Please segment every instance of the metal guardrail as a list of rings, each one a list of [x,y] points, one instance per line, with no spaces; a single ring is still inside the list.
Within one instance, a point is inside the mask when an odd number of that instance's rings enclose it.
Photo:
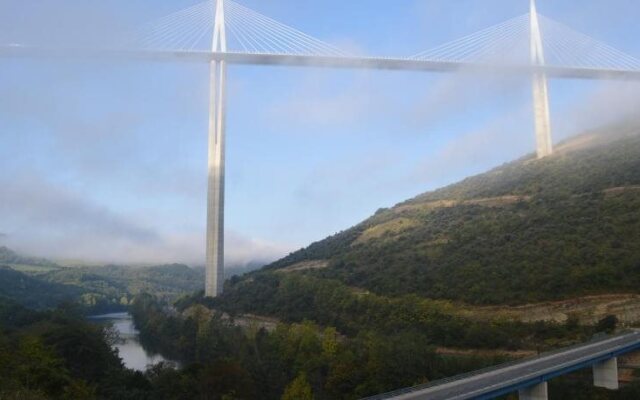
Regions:
[[[424,384],[396,390],[364,398],[360,400],[385,400],[397,396],[411,393],[440,386],[457,381],[481,375],[532,361],[540,360],[561,353],[606,341],[617,337],[621,337],[631,333],[637,332],[637,330],[626,330],[617,335],[595,334],[589,341],[549,351],[535,356],[519,359],[489,367],[460,374],[454,376],[433,381]]]

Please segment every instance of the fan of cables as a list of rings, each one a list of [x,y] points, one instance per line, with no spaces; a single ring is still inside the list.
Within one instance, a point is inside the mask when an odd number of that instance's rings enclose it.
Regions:
[[[531,32],[530,15],[526,14],[485,29],[412,56],[411,59],[429,61],[510,65],[531,65]],[[562,67],[619,70],[640,70],[640,60],[629,55],[585,34],[581,33],[547,17],[539,15],[541,33],[546,65]]]
[[[343,57],[348,55],[338,48],[254,11],[232,0],[224,0],[225,24],[229,51],[244,53]],[[150,50],[193,51],[210,51],[215,21],[216,0],[208,0],[149,23],[136,33],[132,46]]]

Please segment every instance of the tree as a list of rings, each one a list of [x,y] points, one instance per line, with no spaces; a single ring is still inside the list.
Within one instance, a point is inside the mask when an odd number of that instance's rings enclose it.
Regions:
[[[613,333],[615,330],[617,326],[618,322],[618,318],[614,315],[608,315],[602,319],[597,323],[596,328],[595,327],[596,332],[600,332]]]
[[[308,381],[305,373],[301,373],[287,386],[281,399],[282,400],[313,400],[313,396],[312,389]]]
[[[337,354],[339,349],[338,334],[336,329],[332,327],[329,327],[324,330],[323,338],[322,342],[323,354],[328,360],[332,360]]]

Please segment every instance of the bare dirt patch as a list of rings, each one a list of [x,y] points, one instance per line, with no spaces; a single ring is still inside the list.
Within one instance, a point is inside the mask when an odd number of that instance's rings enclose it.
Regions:
[[[419,222],[415,220],[401,217],[381,224],[376,225],[364,231],[351,245],[355,245],[365,243],[371,240],[381,238],[386,235],[394,235],[413,228],[419,224]]]
[[[640,192],[640,186],[624,186],[622,187],[614,187],[606,189],[603,192],[607,195],[613,195],[628,192]]]
[[[287,273],[308,270],[312,270],[323,269],[328,267],[329,261],[325,260],[309,260],[300,262],[279,270],[277,271],[280,272]]]
[[[476,205],[488,207],[501,207],[531,200],[531,196],[515,195],[507,195],[498,197],[471,199],[467,200],[442,200],[399,206],[393,209],[397,213],[401,214],[405,212],[418,211],[429,211],[441,208],[449,208],[464,205]]]
[[[487,319],[503,318],[528,322],[545,321],[563,323],[571,316],[575,316],[582,324],[594,324],[608,315],[615,315],[623,325],[629,326],[640,322],[640,295],[634,294],[613,294],[609,295],[589,296],[569,300],[512,306],[465,307],[465,313],[472,317]]]
[[[512,351],[501,349],[490,350],[480,349],[463,349],[443,347],[436,348],[436,353],[443,355],[466,356],[493,357],[498,356],[502,356],[514,358],[521,358],[530,357],[538,355],[537,351],[527,350]]]

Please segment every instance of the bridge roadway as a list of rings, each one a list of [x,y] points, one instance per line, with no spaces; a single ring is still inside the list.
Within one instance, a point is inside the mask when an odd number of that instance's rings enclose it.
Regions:
[[[228,52],[184,51],[136,50],[92,49],[72,49],[33,47],[12,44],[0,46],[0,57],[54,58],[60,57],[98,58],[132,60],[156,61],[206,62],[225,61],[231,64],[321,67],[328,68],[397,70],[435,72],[462,72],[491,74],[530,75],[536,73],[543,73],[552,78],[615,80],[640,80],[640,70],[621,70],[558,66],[510,65],[413,59],[407,58],[393,58],[371,57],[302,55]]]
[[[608,337],[566,349],[541,355],[537,357],[459,376],[425,385],[409,388],[371,397],[363,400],[381,400],[385,399],[404,400],[459,400],[472,399],[476,400],[491,399],[542,383],[559,376],[608,360],[626,353],[640,350],[640,331],[635,331],[612,337]]]

